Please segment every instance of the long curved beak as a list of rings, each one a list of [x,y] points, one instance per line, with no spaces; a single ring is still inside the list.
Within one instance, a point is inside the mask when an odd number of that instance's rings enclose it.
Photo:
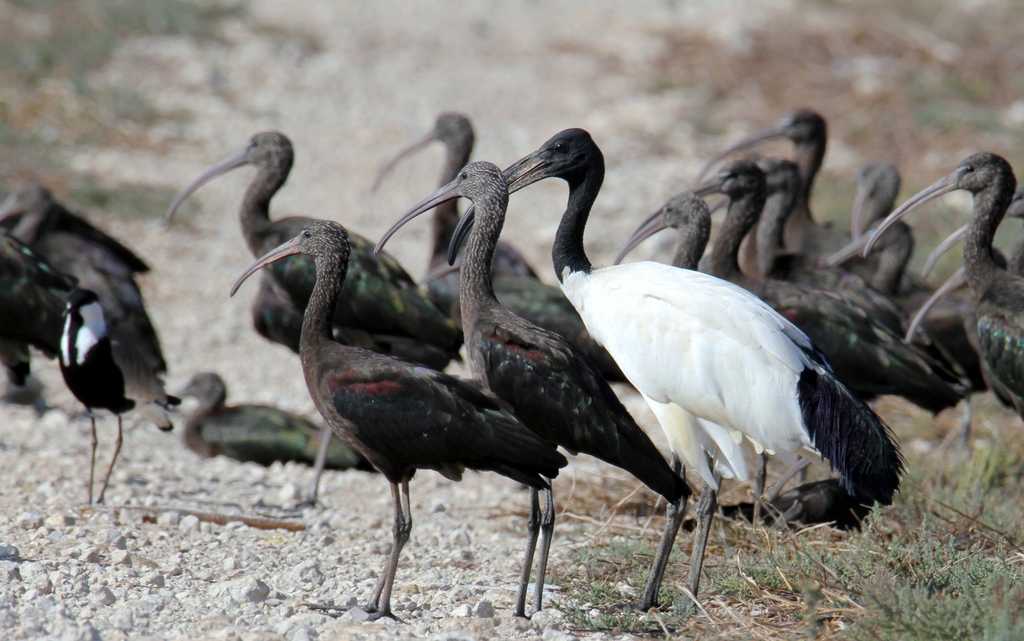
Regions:
[[[2,219],[15,214],[24,213],[23,209],[19,208],[19,202],[18,195],[16,192],[10,194],[0,205],[0,219]]]
[[[869,232],[855,239],[845,246],[826,258],[826,263],[831,267],[835,267],[853,258],[861,255],[865,246],[876,232]]]
[[[863,255],[867,256],[880,236],[905,215],[929,201],[947,193],[954,191],[958,188],[959,176],[958,172],[952,172],[919,192],[910,198],[888,216],[876,227],[875,232],[863,250]]]
[[[376,176],[371,189],[372,192],[376,192],[383,180],[401,160],[426,146],[436,139],[435,130],[431,131],[410,143],[399,151],[381,166]]]
[[[691,190],[696,196],[703,198],[712,194],[719,193],[725,182],[722,178],[715,178],[699,184]],[[724,206],[724,204],[728,202],[728,197],[724,201],[723,205],[719,205],[719,207]]]
[[[260,269],[265,266],[292,255],[303,253],[301,246],[305,230],[294,238],[283,243],[276,248],[271,250],[257,260],[239,277],[230,290],[230,296],[234,296],[237,291],[245,280]]]
[[[964,225],[951,234],[936,247],[928,257],[921,272],[923,278],[928,276],[942,255],[964,238],[970,225]]]
[[[967,284],[965,268],[961,266],[943,283],[921,307],[917,312],[911,322],[907,330],[905,337],[905,341],[909,343],[912,339],[925,318],[933,307],[947,297],[953,292]]]
[[[461,266],[460,264],[453,264],[451,265],[441,265],[427,272],[418,283],[419,285],[424,286],[427,284],[445,277],[460,270]]]
[[[693,180],[698,183],[710,170],[714,166],[733,153],[747,149],[769,140],[781,137],[784,135],[778,126],[776,126],[745,138],[735,144],[716,154],[703,164]]]
[[[227,158],[205,171],[197,178],[180,192],[179,192],[166,212],[165,219],[168,221],[172,218],[177,209],[185,199],[201,187],[217,177],[235,168],[248,164],[245,151],[242,151]]]
[[[445,202],[460,197],[457,192],[458,178],[448,184],[440,188],[432,194],[415,205],[404,213],[382,236],[374,248],[374,254],[378,254],[389,239],[404,225],[416,217]]]
[[[866,208],[868,200],[868,191],[858,186],[853,204],[850,223],[851,227],[851,237],[855,240],[860,238],[864,235],[865,229],[865,224]]]
[[[627,239],[622,249],[616,257],[612,264],[617,265],[638,245],[656,233],[670,227],[666,221],[663,213],[664,208],[663,206],[643,220]]]
[[[548,177],[547,169],[549,165],[544,159],[536,157],[536,152],[521,159],[504,170],[503,174],[508,185],[508,190],[510,194]]]
[[[453,232],[448,251],[448,264],[453,267],[456,262],[459,250],[465,239],[468,235],[475,221],[475,208],[469,208],[462,216]]]

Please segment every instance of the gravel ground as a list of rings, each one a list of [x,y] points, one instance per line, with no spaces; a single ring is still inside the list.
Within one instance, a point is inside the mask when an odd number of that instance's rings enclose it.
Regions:
[[[479,138],[475,157],[507,165],[567,126],[587,127],[605,150],[609,171],[587,243],[596,261],[608,260],[639,217],[679,190],[714,141],[699,140],[685,120],[692,97],[682,90],[653,92],[648,64],[659,49],[655,33],[697,25],[729,44],[742,40],[743,26],[761,16],[749,3],[612,2],[503,2],[485,14],[457,3],[349,2],[309,0],[300,6],[269,0],[251,0],[247,17],[225,22],[216,43],[158,36],[125,41],[94,83],[135,87],[162,112],[185,116],[147,129],[145,147],[76,149],[71,166],[110,185],[137,184],[178,189],[208,165],[243,148],[251,134],[268,129],[283,130],[294,142],[298,161],[287,187],[273,202],[274,215],[301,214],[333,219],[374,240],[403,210],[435,188],[439,149],[401,165],[378,194],[368,192],[376,169],[394,150],[430,127],[440,110],[461,110],[473,117]],[[574,638],[558,607],[559,589],[553,585],[546,610],[529,622],[509,617],[520,563],[527,493],[501,476],[470,474],[458,485],[426,471],[412,482],[415,529],[399,566],[394,603],[402,622],[361,623],[356,610],[335,619],[310,610],[303,602],[330,603],[344,609],[366,600],[390,545],[391,499],[385,479],[359,472],[327,473],[321,491],[323,507],[294,509],[311,475],[297,464],[267,468],[220,459],[200,460],[169,435],[129,418],[126,443],[103,510],[84,507],[90,423],[62,383],[55,364],[37,360],[50,409],[41,417],[26,408],[0,407],[0,629],[14,639],[216,638],[221,639],[403,639]],[[261,340],[251,329],[248,308],[256,287],[247,284],[234,300],[226,296],[232,282],[251,261],[238,230],[237,207],[252,170],[241,170],[201,190],[174,225],[89,215],[138,250],[155,269],[141,282],[170,363],[169,388],[179,388],[195,372],[214,369],[227,379],[231,400],[269,403],[314,416],[296,357]],[[608,536],[604,521],[638,529],[647,521],[612,512],[637,483],[591,461],[575,461],[556,482],[556,496],[573,497],[586,518],[560,518],[551,565],[565,568],[571,548]],[[505,232],[551,280],[548,252],[566,191],[560,184],[544,184],[516,196]],[[409,225],[388,247],[416,275],[426,265],[426,223]],[[296,519],[302,532],[209,522],[207,514]],[[113,418],[100,422],[101,462],[109,458]],[[636,396],[623,389],[624,400],[650,427],[652,420]],[[575,632],[586,639],[630,638],[626,635]]]

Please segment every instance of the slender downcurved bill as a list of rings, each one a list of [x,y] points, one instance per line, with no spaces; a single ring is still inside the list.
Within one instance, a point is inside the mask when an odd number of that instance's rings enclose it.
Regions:
[[[627,239],[622,249],[613,262],[614,266],[620,264],[625,257],[627,255],[641,243],[655,234],[669,227],[664,215],[664,206],[643,220]]]
[[[450,274],[460,271],[461,265],[459,264],[453,264],[449,265],[441,265],[427,272],[418,283],[420,286],[424,286],[432,282],[448,276]]]
[[[381,166],[376,176],[371,188],[371,192],[376,192],[385,178],[401,160],[423,148],[436,139],[436,132],[432,129],[431,131],[405,146]]]
[[[784,137],[784,135],[781,124],[752,135],[719,152],[706,161],[695,176],[694,181],[698,182],[716,165],[731,154],[751,148],[769,140]]]
[[[875,234],[875,231],[870,231],[856,239],[826,258],[826,262],[829,267],[835,267],[855,257],[861,256],[864,248]]]
[[[245,151],[242,151],[227,158],[205,171],[191,183],[179,192],[166,212],[165,219],[170,221],[177,209],[185,199],[205,184],[235,168],[248,164]]]
[[[276,248],[269,251],[265,255],[258,259],[239,277],[230,290],[230,296],[233,297],[244,281],[260,269],[270,264],[292,255],[303,253],[301,245],[307,233],[305,229],[295,237],[283,243]]]
[[[868,191],[858,185],[856,192],[851,215],[850,224],[851,238],[858,241],[865,233],[865,225],[866,209],[868,201]]]
[[[937,246],[928,257],[921,271],[921,277],[927,277],[935,266],[940,258],[950,249],[962,240],[967,233],[969,225],[964,225],[952,233]]]
[[[443,203],[460,197],[457,192],[458,178],[440,188],[432,194],[415,205],[404,213],[382,236],[374,248],[374,254],[379,254],[388,240],[402,227],[411,220]]]
[[[967,284],[965,267],[961,266],[945,281],[919,309],[912,320],[906,332],[905,339],[906,342],[911,342],[918,329],[932,308],[947,297],[953,292]]]
[[[919,192],[907,200],[880,223],[876,228],[875,232],[864,247],[862,255],[868,256],[878,238],[909,212],[938,197],[958,189],[959,172],[952,172]]]

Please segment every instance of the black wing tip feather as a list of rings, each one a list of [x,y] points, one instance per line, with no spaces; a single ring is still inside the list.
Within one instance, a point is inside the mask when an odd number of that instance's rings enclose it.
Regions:
[[[889,505],[898,489],[905,463],[889,427],[860,399],[854,395],[832,376],[813,367],[808,367],[801,373],[798,385],[798,395],[803,419],[812,442],[822,455],[839,474],[843,488],[853,496]]]

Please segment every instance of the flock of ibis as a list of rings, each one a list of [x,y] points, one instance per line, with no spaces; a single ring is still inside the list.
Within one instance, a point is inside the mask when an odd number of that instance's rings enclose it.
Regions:
[[[690,599],[697,599],[703,558],[722,480],[754,481],[753,520],[826,519],[854,525],[873,504],[889,505],[905,468],[894,434],[866,402],[880,395],[898,395],[933,413],[963,403],[967,433],[970,393],[988,388],[1024,417],[1024,242],[1005,257],[991,243],[1003,216],[1024,217],[1024,202],[1009,164],[996,154],[978,153],[892,212],[901,181],[895,166],[867,164],[858,175],[850,235],[813,217],[811,191],[825,153],[827,127],[823,116],[805,108],[783,117],[776,126],[722,151],[705,164],[691,189],[675,196],[639,225],[612,266],[595,266],[584,248],[584,232],[605,176],[605,158],[586,130],[565,129],[504,170],[489,162],[469,162],[475,134],[467,117],[452,112],[439,116],[433,129],[384,164],[374,189],[400,159],[436,140],[448,149],[439,189],[399,217],[376,245],[335,222],[304,217],[271,217],[271,202],[290,174],[295,151],[285,134],[266,131],[184,188],[169,206],[167,218],[198,188],[226,172],[247,165],[256,169],[239,208],[242,236],[255,259],[229,292],[259,273],[252,315],[257,332],[297,353],[323,428],[268,406],[226,406],[227,387],[215,373],[198,374],[176,397],[164,389],[166,363],[134,276],[150,268],[124,244],[62,207],[42,185],[26,185],[1,205],[0,353],[9,379],[7,402],[31,399],[30,347],[58,360],[67,386],[91,416],[92,444],[88,498],[93,503],[97,410],[117,415],[118,441],[95,501],[102,501],[122,441],[122,414],[136,410],[161,429],[170,429],[180,395],[199,398],[199,410],[185,421],[185,442],[198,452],[258,462],[303,457],[323,467],[376,469],[391,484],[394,546],[365,610],[374,617],[393,617],[390,604],[399,559],[412,531],[410,481],[420,468],[460,481],[466,469],[495,472],[531,488],[526,550],[513,614],[524,617],[540,610],[556,511],[551,482],[567,464],[565,454],[585,453],[624,469],[668,502],[665,531],[637,610],[658,606],[660,587],[691,492],[684,469],[702,481],[687,584]],[[974,194],[974,217],[945,244],[963,241],[963,269],[935,293],[906,269],[915,239],[902,217],[932,199],[959,188]],[[570,190],[550,252],[558,287],[544,283],[518,250],[499,239],[514,193],[546,178],[561,178]],[[429,273],[421,285],[382,247],[400,228],[433,209]],[[765,457],[776,456],[796,469],[807,461],[825,463],[836,477],[780,495],[783,480],[765,500]],[[668,461],[620,401],[609,382],[626,381],[644,398],[661,427],[670,450]],[[669,226],[682,237],[672,262],[621,262],[636,245]],[[777,136],[793,141],[792,158],[725,159]],[[473,380],[463,380],[442,371],[458,358],[467,361]],[[533,603],[526,604],[539,542]],[[712,240],[712,219],[719,208],[725,215]],[[970,294],[941,300],[966,283]],[[461,217],[456,203],[470,201]]]

